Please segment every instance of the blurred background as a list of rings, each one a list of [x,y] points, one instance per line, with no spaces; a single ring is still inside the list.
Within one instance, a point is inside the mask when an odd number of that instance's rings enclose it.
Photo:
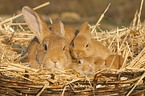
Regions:
[[[92,25],[96,23],[99,18],[106,8],[109,3],[111,2],[111,5],[105,16],[101,22],[101,28],[105,29],[110,30],[117,27],[128,26],[134,17],[136,10],[139,10],[141,0],[0,0],[0,17],[4,20],[15,15],[20,13],[23,6],[29,6],[33,8],[41,4],[49,1],[50,3],[51,4],[47,6],[37,10],[37,11],[45,20],[48,24],[50,24],[49,19],[50,16],[53,20],[54,19],[59,17],[64,23],[66,25],[74,26],[79,27],[83,22],[88,21]],[[141,21],[143,22],[145,18],[145,6],[144,4],[141,17]],[[16,20],[13,22],[19,22],[22,20],[21,19]]]

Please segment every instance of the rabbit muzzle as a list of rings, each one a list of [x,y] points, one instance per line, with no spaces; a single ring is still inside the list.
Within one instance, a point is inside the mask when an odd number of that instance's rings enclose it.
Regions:
[[[80,59],[84,57],[85,56],[85,52],[81,50],[73,50],[72,55],[75,59],[76,58]]]
[[[91,65],[85,65],[87,66],[83,66],[83,73],[87,75],[92,75],[94,73],[93,66]]]
[[[45,57],[43,60],[43,66],[46,68],[51,68],[64,69],[64,65],[69,61],[66,60],[68,59],[63,56],[59,57],[53,56],[55,57]]]
[[[95,68],[94,64],[91,63],[93,62],[88,62],[86,58],[86,60],[84,59],[80,59],[81,63],[82,65],[83,63],[83,68],[82,69],[84,74],[88,75],[92,75],[94,72],[94,68]]]

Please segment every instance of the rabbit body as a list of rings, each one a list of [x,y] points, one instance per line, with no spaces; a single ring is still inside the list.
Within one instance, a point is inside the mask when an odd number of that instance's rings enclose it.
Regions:
[[[78,34],[75,38],[71,46],[71,53],[74,59],[80,60],[80,63],[75,64],[73,67],[73,69],[77,70],[79,72],[88,74],[93,73],[97,70],[103,69],[109,67],[112,69],[119,69],[122,65],[124,60],[122,56],[120,55],[113,55],[108,48],[102,45],[102,43],[92,38],[88,24],[88,22],[86,22],[81,26],[80,31]],[[78,65],[79,67],[79,68],[77,67]]]
[[[31,65],[31,67],[36,68],[40,68],[40,63],[39,65],[36,59],[36,55],[35,52],[38,45],[39,45],[39,41],[38,41],[37,37],[34,37],[31,41],[27,49],[28,56],[28,60]]]
[[[77,72],[81,74],[89,75],[93,75],[96,71],[105,69],[106,68],[110,67],[112,69],[117,69],[121,68],[121,67],[123,64],[124,59],[123,58],[121,55],[110,55],[110,56],[106,58],[106,60],[101,59],[101,58],[85,57],[84,57],[80,59],[76,59],[75,61],[77,61],[73,64],[71,64],[70,68],[75,70]]]
[[[91,75],[95,73],[95,71],[101,69],[106,68],[105,61],[106,58],[111,54],[110,50],[106,47],[102,45],[103,44],[98,41],[92,38],[88,24],[88,22],[86,22],[81,26],[80,31],[73,41],[73,42],[70,47],[71,51],[72,58],[76,59],[76,64],[72,65],[71,64],[72,69],[76,70],[77,72],[82,73],[87,75]]]
[[[65,31],[65,33],[64,36],[67,42],[70,45],[70,44],[72,41],[73,40],[78,32],[78,30],[76,28],[70,27],[69,26],[64,26],[63,23],[58,18],[54,21],[54,23],[51,25],[51,29],[53,32],[58,32],[59,34],[63,34],[61,31]],[[64,27],[64,30],[61,30],[61,27]],[[60,31],[61,30],[61,31]]]
[[[107,67],[110,67],[112,69],[118,69],[122,67],[124,60],[124,58],[120,55],[110,55],[105,61]]]
[[[63,69],[71,63],[71,57],[69,53],[69,47],[68,43],[65,38],[65,31],[63,23],[62,25],[61,23],[60,27],[56,28],[56,30],[51,31],[47,26],[43,19],[34,11],[30,8],[26,6],[24,7],[23,7],[22,11],[26,22],[30,28],[34,33],[35,34],[35,38],[33,39],[29,45],[27,50],[28,54],[28,59],[31,64],[31,67],[38,68],[42,67],[47,68],[52,68]],[[61,32],[56,32],[59,31]]]
[[[72,45],[71,46],[71,51],[72,49],[71,53],[74,58],[76,58],[80,59],[86,57],[90,57],[94,58],[94,62],[97,62],[98,58],[105,60],[111,53],[109,49],[101,44],[100,42],[92,38],[91,37],[90,28],[89,30],[88,22],[85,22],[81,27],[80,31],[74,40]]]
[[[75,60],[78,61],[70,65],[70,68],[75,70],[77,72],[81,74],[88,75],[92,75],[98,70],[100,70],[106,68],[105,63],[104,65],[105,61],[103,59],[99,59],[99,57],[96,61],[97,61],[95,65],[94,61],[95,62],[95,59],[92,57],[83,57],[85,58],[77,59]]]

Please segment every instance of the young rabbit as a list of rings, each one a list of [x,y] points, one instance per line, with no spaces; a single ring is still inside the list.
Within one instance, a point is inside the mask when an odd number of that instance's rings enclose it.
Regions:
[[[75,60],[78,62],[76,62],[72,64],[71,64],[70,68],[75,70],[77,72],[81,74],[88,75],[93,75],[96,71],[97,70],[103,69],[106,68],[105,61],[99,58],[98,58],[96,63],[98,64],[93,63],[95,62],[93,57],[83,57],[85,58],[77,59]]]
[[[96,68],[94,63],[94,59],[90,57],[86,58],[88,57],[81,59],[75,59],[75,63],[74,61],[73,64],[70,64],[69,69],[72,69],[77,72],[81,74],[90,75],[92,75],[95,71],[96,69],[94,68]]]
[[[64,30],[61,31],[65,31],[65,32],[64,36],[67,41],[68,44],[70,45],[72,41],[78,33],[79,31],[75,28],[67,26],[62,25],[64,24],[60,21],[61,20],[57,18],[57,20],[56,18],[54,22],[51,26],[51,30],[55,32],[59,32],[57,33],[64,34],[62,33],[61,33],[60,29],[62,28],[60,27],[64,27]]]
[[[122,67],[124,60],[124,58],[120,55],[110,55],[105,61],[107,67],[110,67],[112,69],[118,69]]]
[[[73,63],[75,64],[71,64],[70,68],[75,70],[77,72],[81,74],[88,75],[92,75],[98,70],[102,70],[108,67],[110,67],[112,69],[119,69],[122,65],[124,60],[122,56],[120,55],[111,55],[105,60],[104,60],[100,58],[95,58],[95,61],[93,57],[85,57],[80,59],[76,59],[77,62]]]
[[[28,47],[27,51],[28,53],[28,59],[30,62],[32,67],[37,68],[39,68],[43,66],[45,68],[57,68],[62,70],[71,63],[71,57],[69,53],[69,47],[64,37],[65,33],[64,28],[64,26],[59,27],[61,28],[56,29],[60,31],[61,34],[57,34],[59,33],[54,31],[53,32],[49,29],[43,19],[34,11],[30,8],[26,6],[24,8],[23,6],[22,12],[24,16],[25,20],[29,27],[34,33],[35,36],[37,36],[33,39]]]
[[[90,29],[88,25],[88,22],[87,22],[83,23],[83,24],[80,29],[80,31],[74,40],[71,46],[71,54],[73,57],[74,58],[83,59],[81,58],[89,57],[93,57],[94,59],[94,63],[97,62],[98,58],[103,59],[101,60],[105,60],[111,53],[108,48],[104,46],[98,41],[92,38],[91,39],[91,34]]]

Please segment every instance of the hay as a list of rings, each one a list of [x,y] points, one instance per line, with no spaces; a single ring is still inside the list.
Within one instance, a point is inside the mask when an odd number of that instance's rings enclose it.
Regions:
[[[22,80],[26,80],[29,82],[37,83],[45,85],[42,87],[41,85],[42,90],[37,94],[38,96],[43,92],[45,88],[47,88],[51,85],[61,88],[60,87],[66,86],[62,90],[62,95],[64,95],[64,93],[67,89],[66,90],[67,85],[71,86],[71,84],[76,82],[77,81],[84,81],[91,82],[94,78],[94,76],[87,76],[77,73],[70,69],[66,70],[50,69],[52,68],[46,69],[35,69],[28,66],[28,62],[22,63],[15,63],[16,59],[20,58],[22,54],[26,52],[25,46],[26,48],[29,44],[29,43],[34,36],[30,30],[28,28],[26,23],[12,23],[12,19],[17,17],[15,16],[7,20],[1,21],[0,26],[0,57],[0,73],[4,75],[12,78],[16,78]],[[97,71],[96,74],[103,72],[112,73],[128,72],[132,72],[145,71],[145,22],[141,23],[140,19],[142,7],[142,2],[141,7],[141,8],[138,14],[136,11],[136,13],[133,20],[130,25],[130,27],[118,28],[118,27],[114,30],[108,31],[104,31],[100,29],[101,24],[99,24],[103,17],[101,17],[96,24],[97,25],[91,26],[90,24],[90,28],[92,28],[92,34],[93,38],[95,38],[100,41],[110,49],[113,53],[117,54],[121,54],[125,59],[122,68],[118,69],[119,70],[107,69],[102,69],[101,71]],[[83,87],[84,85],[79,84],[73,86],[72,89],[73,91],[73,87]],[[138,82],[142,80],[145,76],[143,74],[142,77],[137,78]],[[102,16],[104,16],[105,12],[109,9],[110,4],[109,4]],[[102,80],[104,81],[108,81],[108,78],[101,78],[100,81]],[[89,87],[92,91],[93,87],[90,82],[88,87]],[[99,29],[98,33],[95,29]],[[28,78],[25,76],[29,75],[29,77]],[[137,82],[136,87],[138,84]]]

